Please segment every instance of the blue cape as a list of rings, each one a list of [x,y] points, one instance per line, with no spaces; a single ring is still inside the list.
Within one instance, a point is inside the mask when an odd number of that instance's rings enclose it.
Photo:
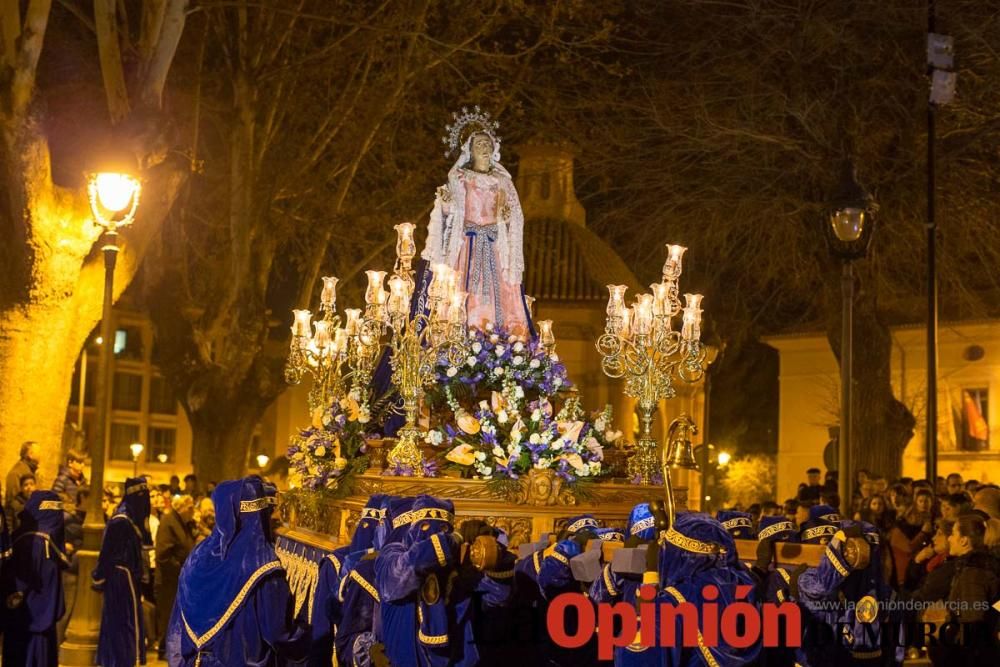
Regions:
[[[761,540],[770,538],[776,541],[798,541],[798,532],[792,522],[783,516],[765,516],[761,518],[758,528],[758,539]]]
[[[152,539],[149,527],[149,518],[151,510],[150,496],[147,480],[143,477],[127,478],[124,487],[124,495],[122,500],[114,511],[112,517],[124,515],[131,521],[140,535],[142,546],[152,547]]]
[[[190,633],[202,638],[211,631],[219,632],[238,611],[243,599],[262,578],[282,569],[268,536],[269,512],[264,511],[271,507],[259,477],[249,477],[244,479],[219,483],[211,497],[216,510],[216,523],[210,536],[195,547],[186,561],[181,572],[175,605]]]
[[[357,524],[349,546],[348,552],[364,551],[374,546],[375,537],[384,515],[383,502],[387,496],[383,494],[373,494],[368,500],[362,511],[361,517]]]

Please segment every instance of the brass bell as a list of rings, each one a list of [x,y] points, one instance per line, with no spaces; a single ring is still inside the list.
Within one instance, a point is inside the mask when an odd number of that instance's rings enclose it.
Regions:
[[[683,412],[679,417],[672,421],[668,430],[667,446],[664,450],[662,463],[664,467],[698,470],[699,468],[694,454],[691,436],[698,433],[698,428],[693,419]]]

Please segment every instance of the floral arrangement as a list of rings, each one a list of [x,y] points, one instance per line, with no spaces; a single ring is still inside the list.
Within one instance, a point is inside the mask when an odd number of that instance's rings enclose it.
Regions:
[[[468,343],[468,355],[462,364],[452,365],[447,352],[441,354],[435,370],[437,382],[428,392],[427,397],[432,404],[440,404],[447,401],[447,391],[453,396],[462,394],[471,396],[490,391],[499,391],[512,382],[534,397],[549,397],[571,386],[565,368],[555,353],[547,353],[537,340],[529,340],[510,334],[504,329],[488,323],[485,329],[471,328]]]
[[[292,475],[292,485],[306,489],[315,490],[336,488],[347,476],[367,465],[365,458],[359,455],[365,452],[366,424],[371,420],[368,411],[352,394],[323,408],[319,408],[313,412],[311,426],[302,430],[294,437],[287,451]]]
[[[608,428],[611,422],[610,406],[596,415],[591,422],[583,421],[576,397],[566,400],[562,409],[555,415],[552,402],[545,396],[528,401],[524,388],[509,376],[502,384],[500,391],[491,391],[490,400],[482,400],[471,411],[463,407],[446,387],[445,392],[449,406],[456,417],[454,425],[449,422],[431,429],[425,436],[426,443],[442,451],[444,459],[467,475],[486,480],[503,478],[517,479],[532,469],[551,469],[569,483],[585,478],[593,478],[602,475],[603,449],[622,436]]]

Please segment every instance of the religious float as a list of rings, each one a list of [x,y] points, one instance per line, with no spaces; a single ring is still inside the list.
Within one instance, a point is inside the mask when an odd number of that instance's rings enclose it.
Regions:
[[[423,252],[417,257],[413,223],[398,224],[394,272],[368,270],[364,308],[337,309],[337,277],[324,277],[318,313],[295,310],[286,379],[293,385],[310,378],[309,407],[312,422],[294,438],[288,450],[291,489],[281,497],[283,523],[278,548],[300,602],[309,596],[319,558],[349,538],[370,494],[431,495],[454,501],[457,524],[474,517],[502,529],[511,548],[558,532],[571,516],[589,512],[605,525],[622,526],[634,504],[660,498],[670,513],[686,505],[686,488],[672,488],[670,468],[696,468],[691,439],[698,427],[686,414],[672,421],[664,448],[653,437],[652,423],[660,401],[675,397],[678,385],[695,383],[703,376],[707,351],[701,340],[701,295],[680,293],[684,246],[668,245],[661,280],[627,306],[625,285],[610,285],[604,330],[594,341],[605,375],[624,380],[624,392],[635,401],[640,433],[633,444],[615,429],[610,407],[587,414],[582,391],[574,386],[558,355],[553,321],[532,319],[532,300],[522,290],[524,216],[510,174],[501,164],[496,122],[478,108],[457,113],[444,141],[456,161],[436,195]]]

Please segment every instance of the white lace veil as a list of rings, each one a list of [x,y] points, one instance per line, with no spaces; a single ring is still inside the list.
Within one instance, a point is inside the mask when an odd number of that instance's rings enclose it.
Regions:
[[[443,214],[443,203],[440,191],[430,216],[427,243],[421,255],[425,260],[434,263],[445,263],[452,267],[457,263],[464,240],[465,186],[460,176],[471,160],[471,141],[476,134],[483,133],[490,137],[493,143],[491,161],[492,173],[500,178],[502,188],[506,191],[510,213],[505,222],[498,215],[498,243],[501,266],[512,283],[520,283],[523,271],[523,251],[522,247],[523,215],[511,174],[500,162],[500,141],[489,132],[480,130],[470,134],[462,145],[459,155],[449,172],[447,187],[451,197],[448,215]]]

